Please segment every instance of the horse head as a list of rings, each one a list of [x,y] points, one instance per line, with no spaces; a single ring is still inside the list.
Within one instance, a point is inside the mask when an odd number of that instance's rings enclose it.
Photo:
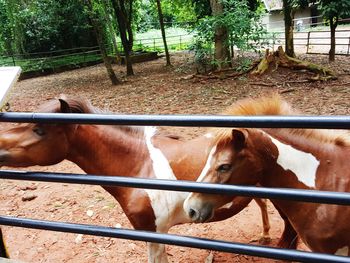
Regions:
[[[24,167],[36,165],[50,165],[58,163],[64,159],[65,159],[69,151],[69,137],[76,125],[56,124],[27,123],[23,124],[19,124],[14,127],[0,131],[0,166]],[[72,109],[68,101],[62,97],[62,98],[53,100],[43,105],[40,112],[59,113],[71,113]]]
[[[206,163],[197,181],[198,182],[203,182],[221,184],[254,185],[258,183],[260,175],[263,169],[260,161],[251,141],[250,131],[246,129],[220,129],[214,138],[211,146],[211,150]],[[184,209],[193,222],[204,222],[210,220],[213,216],[215,210],[232,201],[235,196],[229,195],[219,195],[199,193],[191,193],[184,202]]]

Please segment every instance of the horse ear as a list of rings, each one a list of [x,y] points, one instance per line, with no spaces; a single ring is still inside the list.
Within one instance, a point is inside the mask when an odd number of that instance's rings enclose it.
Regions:
[[[63,99],[59,99],[60,103],[60,112],[65,113],[71,113],[72,111],[68,103]]]
[[[246,143],[246,139],[248,135],[247,134],[245,131],[237,129],[233,129],[232,132],[232,143],[235,150],[238,151],[242,150],[245,147]]]

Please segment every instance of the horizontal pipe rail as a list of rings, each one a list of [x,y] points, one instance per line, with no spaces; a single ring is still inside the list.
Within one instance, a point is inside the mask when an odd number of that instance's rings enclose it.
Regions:
[[[328,129],[350,129],[350,116],[236,116],[214,115],[136,115],[88,114],[74,114],[52,113],[37,113],[5,112],[0,114],[0,122],[15,122],[38,123],[63,123],[67,124],[72,123],[88,124],[121,125],[136,125],[145,126],[149,125],[166,126],[179,126],[194,127],[198,126],[207,127],[244,127],[267,128],[305,128]]]
[[[82,224],[75,224],[49,221],[29,219],[6,216],[0,216],[0,225],[5,225],[19,227],[57,231],[107,237],[135,240],[173,245],[196,248],[214,250],[232,253],[243,254],[253,256],[264,257],[282,260],[290,260],[302,262],[350,262],[350,258],[348,257],[330,255],[328,254],[316,253],[287,249],[283,249],[273,248],[255,245],[249,245],[237,243],[185,236],[181,236],[172,234],[162,234],[153,232],[107,227]]]
[[[50,123],[66,123],[125,125],[144,125],[224,127],[291,128],[350,129],[350,117],[346,116],[259,116],[215,116],[149,115],[133,115],[57,114],[35,113],[0,113],[0,121],[7,122]],[[183,181],[179,181],[107,176],[72,174],[36,172],[10,171],[0,170],[0,178],[6,179],[27,180],[84,184],[132,187],[175,191],[202,192],[214,194],[231,194],[241,196],[259,197],[273,199],[277,198],[308,202],[314,202],[331,204],[350,205],[350,194],[337,192],[288,189],[254,187],[250,186],[220,185]],[[0,224],[21,227],[104,236],[192,247],[277,259],[307,262],[350,262],[350,258],[323,254],[284,249],[279,249],[214,240],[141,231],[65,223],[0,216]]]
[[[332,204],[345,205],[350,205],[350,193],[296,189],[286,188],[272,188],[236,185],[215,184],[192,182],[193,181],[170,180],[113,176],[88,175],[82,174],[60,173],[37,172],[19,171],[12,171],[0,170],[0,178],[3,179],[54,182],[80,184],[129,187],[164,190],[190,192],[198,192],[214,194],[229,194],[233,195],[275,199],[285,199],[297,201]]]

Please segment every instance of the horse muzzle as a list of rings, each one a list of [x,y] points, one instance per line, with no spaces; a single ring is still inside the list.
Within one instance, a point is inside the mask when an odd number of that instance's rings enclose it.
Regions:
[[[211,204],[207,203],[198,203],[194,201],[196,200],[190,199],[186,199],[183,206],[184,210],[187,215],[191,220],[192,221],[198,223],[202,223],[207,221],[212,218],[213,214],[213,207]]]

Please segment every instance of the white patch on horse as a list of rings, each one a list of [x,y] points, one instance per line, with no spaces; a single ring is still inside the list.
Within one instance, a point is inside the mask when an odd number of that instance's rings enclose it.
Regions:
[[[216,150],[216,144],[211,150],[207,159],[207,161],[199,177],[198,176],[197,182],[201,182],[209,170],[211,166],[211,161]]]
[[[184,214],[177,211],[178,207],[182,208],[182,204],[188,193],[181,192],[165,191],[156,190],[150,189],[145,189],[150,199],[153,210],[156,217],[156,221],[157,231],[166,232],[173,225],[179,220],[182,222],[182,218],[187,218]],[[146,143],[152,162],[152,166],[156,179],[162,179],[177,180],[170,165],[169,162],[161,151],[152,144],[152,138],[156,132],[156,127],[145,127],[145,135]]]
[[[349,254],[349,247],[347,246],[345,246],[339,249],[335,252],[335,255],[344,256],[348,256]]]
[[[327,211],[329,208],[329,206],[327,205],[322,205],[324,204],[320,205],[316,210],[316,214],[317,218],[321,223],[323,220],[327,220]]]
[[[154,171],[156,178],[161,179],[167,179],[176,180],[176,178],[172,170],[168,161],[161,151],[160,149],[154,147],[154,146],[151,141],[152,138],[156,132],[156,128],[154,127],[146,127],[145,130],[146,143],[152,160]]]
[[[277,162],[283,169],[292,171],[297,177],[299,181],[303,183],[309,187],[315,188],[315,184],[317,169],[320,162],[311,153],[307,153],[296,149],[289,145],[283,143],[271,137],[272,140],[278,149],[279,154],[278,157]]]
[[[209,170],[211,165],[211,161],[216,150],[216,144],[211,150],[208,156],[207,161],[200,175],[197,180],[197,182],[201,182]],[[189,194],[183,204],[183,209],[187,211],[189,207],[189,199],[192,197],[193,193],[192,193],[190,194]]]
[[[219,209],[229,209],[233,204],[233,202],[229,202],[231,203],[228,203],[220,207]]]

